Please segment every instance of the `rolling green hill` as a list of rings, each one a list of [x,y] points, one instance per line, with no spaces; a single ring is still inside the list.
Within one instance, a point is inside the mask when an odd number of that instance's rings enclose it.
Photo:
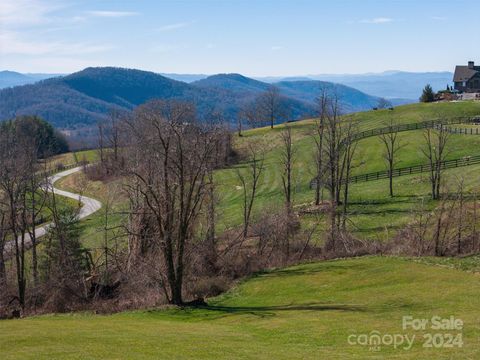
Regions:
[[[368,257],[364,258],[307,264],[259,274],[220,297],[209,300],[209,307],[201,309],[173,309],[129,312],[107,316],[88,314],[52,315],[16,320],[0,321],[0,345],[3,359],[230,359],[375,359],[384,358],[407,359],[473,359],[477,357],[480,344],[478,276],[468,272],[423,264],[397,258]],[[411,337],[415,335],[412,347],[407,350],[383,344],[378,351],[371,351],[368,346],[350,345],[348,340],[351,335],[370,334],[376,330],[381,334],[406,334]],[[402,330],[402,316],[430,319],[433,315],[445,318],[452,316],[465,322],[461,331]],[[462,333],[463,346],[459,348],[422,348],[427,333]]]
[[[428,173],[397,178],[393,181],[398,194],[392,200],[388,196],[388,179],[358,184],[351,186],[352,207],[351,222],[351,231],[363,237],[385,236],[386,225],[393,230],[407,223],[411,217],[410,211],[424,199],[430,207],[436,205],[429,200],[429,190]],[[391,117],[399,124],[414,123],[439,118],[446,119],[461,116],[474,116],[480,114],[480,103],[476,102],[415,104],[396,107],[394,111],[383,110],[357,113],[351,116],[358,122],[359,131],[369,130],[384,127]],[[275,129],[261,128],[245,132],[243,137],[236,139],[236,146],[240,149],[245,149],[249,143],[258,142],[266,147],[265,160],[266,167],[262,177],[255,208],[258,215],[265,208],[279,208],[283,200],[280,159],[281,155],[280,134],[284,125],[279,125]],[[296,148],[294,178],[294,201],[297,206],[312,203],[314,194],[308,185],[314,174],[314,141],[312,137],[314,124],[312,119],[289,124],[292,128]],[[220,204],[223,226],[230,227],[239,224],[241,220],[241,191],[237,188],[239,184],[235,169],[225,169],[217,173],[218,185],[222,194]],[[387,169],[382,154],[384,147],[376,135],[359,141],[354,162],[353,174],[360,174]],[[421,150],[424,142],[422,129],[400,133],[399,138],[403,145],[398,157],[398,168],[425,163],[426,159]],[[480,154],[480,136],[452,134],[449,141],[447,158],[452,159],[468,155]],[[446,170],[447,183],[454,184],[458,176],[464,175],[468,191],[480,191],[480,184],[474,174],[480,167],[479,165],[457,170]],[[236,168],[242,169],[243,164],[239,164]]]
[[[265,359],[375,359],[384,358],[407,359],[475,359],[480,345],[480,299],[478,292],[479,257],[451,258],[420,258],[414,259],[379,256],[318,262],[264,272],[245,280],[223,295],[208,300],[208,307],[192,309],[165,308],[108,315],[79,314],[38,316],[20,320],[0,321],[0,345],[3,359],[77,359],[81,358],[124,359],[176,358],[181,359],[248,359],[252,358]],[[412,220],[412,211],[422,202],[430,209],[436,208],[437,202],[429,200],[429,182],[425,174],[398,177],[395,181],[396,196],[392,199],[388,195],[387,180],[352,184],[351,230],[356,236],[371,239],[385,239]],[[242,137],[235,138],[235,148],[240,152],[253,142],[264,143],[266,168],[262,178],[255,209],[256,217],[266,211],[278,209],[283,201],[280,164],[280,132],[284,124],[273,129],[263,128],[246,131]],[[353,114],[361,130],[381,128],[388,117],[394,117],[400,123],[413,123],[439,117],[474,116],[480,114],[480,103],[418,104],[399,107],[393,110]],[[308,184],[313,175],[313,142],[311,135],[314,122],[310,120],[292,123],[296,153],[294,202],[296,209],[313,201],[313,193]],[[239,225],[241,221],[241,201],[236,170],[245,171],[244,162],[234,167],[217,171],[216,179],[219,196],[219,230]],[[382,147],[376,136],[359,141],[355,173],[383,170]],[[412,347],[382,345],[378,348],[349,343],[349,338],[363,334],[395,334],[415,336]],[[404,145],[400,154],[399,166],[408,166],[424,162],[420,148],[422,144],[422,130],[401,132],[400,137]],[[403,316],[423,319],[454,317],[463,321],[462,330],[402,329]],[[480,154],[480,136],[452,135],[449,145],[449,158]],[[466,191],[472,193],[480,191],[478,176],[480,164],[446,171],[447,183],[454,185],[459,177],[464,177]],[[94,248],[101,243],[102,210],[83,223],[85,245]],[[459,347],[427,348],[423,346],[429,335],[439,334],[443,342],[449,333],[463,337]],[[85,194],[106,201],[110,192],[121,185],[116,181],[106,183],[91,181]],[[74,191],[84,183],[83,175],[74,175],[57,184]],[[320,219],[312,216],[301,216],[302,227]],[[111,226],[121,222],[123,217],[114,215]],[[319,231],[316,241],[322,243],[322,235]],[[118,208],[125,202],[115,193],[119,199]]]
[[[388,195],[388,180],[380,180],[351,185],[350,231],[363,238],[384,238],[393,234],[412,219],[412,212],[422,201],[427,208],[434,208],[436,203],[430,200],[428,173],[400,177],[393,180],[396,195],[392,200]],[[254,205],[254,218],[260,216],[263,212],[280,208],[283,203],[282,172],[280,164],[281,148],[280,134],[285,125],[278,125],[273,130],[268,127],[249,130],[244,132],[242,137],[234,137],[234,147],[242,153],[250,143],[260,143],[265,149],[265,169],[261,178],[257,199]],[[363,131],[383,127],[390,117],[403,124],[419,122],[434,118],[451,118],[461,116],[474,116],[480,114],[480,103],[475,102],[415,104],[396,107],[394,111],[383,110],[357,113],[352,115],[358,122],[358,128]],[[312,137],[314,123],[311,119],[288,124],[292,127],[296,150],[294,172],[294,205],[298,208],[312,203],[314,196],[309,184],[314,175],[314,166],[313,157],[314,141]],[[230,168],[220,170],[216,172],[216,181],[219,194],[218,210],[219,214],[218,223],[219,230],[238,226],[242,220],[242,200],[237,170],[245,171],[245,164],[241,163]],[[387,169],[382,156],[383,146],[377,137],[370,137],[359,141],[353,174],[362,174]],[[399,138],[404,145],[399,154],[398,168],[425,163],[426,160],[421,150],[423,143],[423,130],[401,132]],[[480,154],[480,136],[452,134],[449,143],[448,159],[452,159],[469,155]],[[447,183],[453,189],[459,176],[464,176],[466,189],[470,192],[480,191],[480,185],[475,174],[480,170],[480,164],[458,169],[452,169],[445,172]],[[105,196],[108,186],[99,182],[95,182],[87,196]],[[61,182],[70,190],[76,190],[75,180],[67,178]],[[317,217],[303,216],[302,221],[306,226],[313,221],[318,221]],[[85,238],[91,243],[96,231],[90,231],[87,225]],[[99,219],[103,216],[99,213],[91,220]]]

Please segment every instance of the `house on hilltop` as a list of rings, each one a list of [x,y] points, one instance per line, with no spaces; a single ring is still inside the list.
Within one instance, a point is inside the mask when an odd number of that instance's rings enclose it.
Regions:
[[[467,66],[458,65],[455,69],[454,78],[454,89],[460,92],[480,92],[480,66],[475,66],[474,61],[469,61]]]

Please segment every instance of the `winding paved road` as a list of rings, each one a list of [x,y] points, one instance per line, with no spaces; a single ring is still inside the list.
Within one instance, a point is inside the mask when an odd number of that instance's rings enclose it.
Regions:
[[[54,185],[58,180],[75,173],[81,171],[83,167],[79,166],[53,175],[48,178],[48,189],[55,194],[76,200],[82,204],[82,206],[78,214],[78,219],[80,220],[89,216],[99,210],[103,205],[97,200],[77,194],[55,188]],[[50,223],[36,228],[35,233],[37,239],[45,235],[52,223]],[[4,254],[11,254],[14,247],[14,242],[13,240],[5,244]],[[25,236],[25,246],[28,248],[31,244],[31,239],[28,233]]]

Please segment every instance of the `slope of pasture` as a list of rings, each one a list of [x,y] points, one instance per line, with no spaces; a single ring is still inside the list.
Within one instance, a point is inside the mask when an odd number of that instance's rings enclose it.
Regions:
[[[423,199],[428,203],[428,173],[417,176],[395,179],[396,188],[401,190],[393,200],[388,197],[388,186],[386,181],[378,181],[352,186],[351,194],[353,202],[351,219],[352,231],[372,235],[362,227],[371,228],[371,224],[376,222],[381,229],[392,220],[399,225],[408,221],[410,211]],[[241,152],[248,152],[248,147],[253,144],[266,150],[265,155],[265,167],[260,182],[254,213],[257,216],[271,209],[279,210],[283,200],[281,159],[282,151],[280,133],[285,125],[280,125],[273,129],[263,128],[246,131],[242,137],[236,139],[236,147]],[[448,118],[460,116],[472,116],[480,114],[480,103],[470,102],[456,103],[416,104],[398,107],[393,111],[384,110],[358,113],[353,115],[359,122],[359,129],[383,128],[392,116],[397,123],[413,123],[434,118]],[[313,128],[314,124],[312,120],[288,124],[292,127],[296,150],[294,176],[294,204],[299,205],[313,202],[313,192],[309,187],[309,182],[315,174]],[[238,170],[247,175],[248,161],[217,172],[217,180],[220,197],[219,207],[221,216],[219,220],[222,227],[229,228],[242,222],[242,192],[237,174]],[[354,162],[353,174],[358,174],[387,169],[383,157],[383,145],[377,135],[359,141]],[[427,161],[422,151],[424,144],[423,130],[401,132],[399,136],[402,147],[398,154],[398,167],[421,164]],[[448,146],[448,159],[471,155],[480,154],[480,136],[458,135],[452,134]],[[446,171],[446,175],[451,188],[459,174],[473,174],[466,168]],[[365,206],[372,206],[371,220],[365,222],[365,216],[355,217],[365,211]]]
[[[124,211],[128,205],[127,199],[122,187],[122,179],[113,179],[105,181],[95,181],[89,180],[84,173],[77,173],[59,180],[56,185],[58,188],[76,193],[81,193],[88,197],[90,197],[98,200],[103,204],[101,209],[85,219],[80,223],[81,229],[81,238],[83,245],[92,250],[96,250],[103,251],[105,234],[113,247],[115,241],[119,240],[118,236],[124,233],[122,226],[125,225],[125,215]]]
[[[25,319],[0,321],[0,345],[3,359],[230,359],[375,359],[384,358],[407,359],[478,359],[480,344],[480,301],[477,274],[395,258],[369,257],[363,258],[306,264],[260,274],[246,281],[222,296],[208,300],[209,306],[201,309],[170,309],[130,312],[105,316],[89,314],[53,315],[33,317]],[[371,351],[368,346],[350,345],[347,338],[353,334],[369,334],[375,330],[382,334],[405,334],[416,337],[410,350],[384,345],[377,351]],[[453,316],[465,322],[461,331],[402,330],[402,316],[426,319],[436,316],[446,318]],[[458,348],[423,348],[424,333],[462,333],[463,346]]]
[[[423,202],[426,208],[433,208],[436,203],[429,200],[428,173],[402,177],[394,179],[396,195],[393,199],[388,197],[388,180],[383,180],[351,185],[350,230],[363,237],[384,238],[391,235],[396,229],[408,223],[411,218],[411,212]],[[248,146],[256,144],[265,149],[265,167],[259,186],[258,195],[254,207],[254,215],[257,219],[263,213],[280,209],[283,201],[281,155],[282,151],[280,133],[285,125],[280,125],[272,129],[268,127],[245,131],[242,137],[235,137],[235,147],[241,153],[248,155]],[[396,107],[394,111],[383,110],[358,113],[353,115],[358,118],[360,128],[384,127],[389,117],[394,117],[395,122],[411,123],[442,117],[472,116],[480,114],[480,102],[459,102],[458,103],[416,104]],[[313,199],[313,192],[308,185],[315,173],[313,157],[314,151],[313,128],[314,124],[312,119],[289,124],[292,128],[296,151],[294,177],[294,202],[296,206],[312,203]],[[248,161],[216,172],[216,179],[219,201],[217,205],[219,230],[239,225],[242,220],[242,193],[237,171],[247,174]],[[355,158],[354,174],[385,170],[385,164],[382,156],[383,146],[378,136],[359,141]],[[420,164],[426,161],[421,149],[424,143],[422,130],[400,132],[399,138],[403,146],[398,155],[398,167]],[[453,158],[480,153],[480,136],[452,134],[449,143],[449,152],[447,158]],[[104,214],[100,212],[85,221],[83,238],[89,246],[99,246],[101,240]],[[447,186],[453,190],[458,177],[463,174],[470,192],[479,190],[475,174],[480,166],[446,170]],[[106,196],[112,189],[111,183],[92,182],[85,191],[86,196],[97,197],[103,202],[107,200]],[[79,174],[63,180],[57,185],[71,191],[79,191],[86,182]],[[111,227],[121,224],[122,216],[116,215],[111,220]],[[306,225],[319,219],[315,216],[306,216],[303,220]],[[117,187],[113,192],[121,192],[121,187]],[[89,151],[88,156],[93,159],[94,154]],[[124,205],[116,204],[116,210]],[[329,196],[325,190],[325,197]]]

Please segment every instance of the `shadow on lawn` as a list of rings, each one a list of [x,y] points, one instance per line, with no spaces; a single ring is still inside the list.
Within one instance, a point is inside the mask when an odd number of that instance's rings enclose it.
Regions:
[[[319,273],[330,273],[335,274],[344,273],[348,271],[360,271],[365,270],[371,268],[366,264],[354,261],[356,259],[352,259],[352,261],[343,262],[333,261],[326,262],[322,262],[320,266],[308,265],[300,265],[293,268],[268,270],[255,273],[251,278],[262,277],[281,277],[288,276],[311,275]]]
[[[263,317],[268,317],[275,316],[277,312],[284,311],[352,311],[361,312],[366,311],[365,308],[356,305],[334,304],[329,304],[309,303],[307,304],[271,306],[227,306],[213,305],[199,306],[195,308],[212,311],[217,314],[223,314],[220,316],[231,315],[238,315],[245,314]],[[217,316],[213,316],[212,319],[219,317]]]

